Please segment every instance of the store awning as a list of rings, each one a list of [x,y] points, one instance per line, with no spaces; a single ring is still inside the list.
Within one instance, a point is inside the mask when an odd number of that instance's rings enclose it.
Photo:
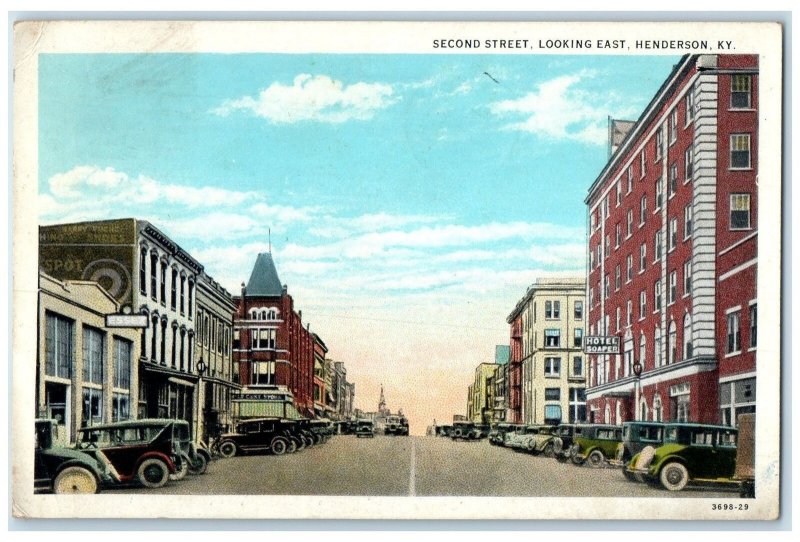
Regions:
[[[174,377],[170,377],[169,376],[168,381],[182,386],[189,387],[194,387],[194,383],[189,381]]]

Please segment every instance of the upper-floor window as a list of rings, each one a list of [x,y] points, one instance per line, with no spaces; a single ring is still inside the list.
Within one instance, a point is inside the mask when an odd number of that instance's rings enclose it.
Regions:
[[[655,158],[654,158],[656,162],[661,159],[662,155],[663,139],[663,126],[658,128],[656,132],[655,145]]]
[[[684,182],[687,182],[691,180],[693,176],[693,147],[690,145],[685,151],[684,157],[685,167],[685,171]]]
[[[626,283],[632,282],[633,274],[633,255],[629,254],[626,259]]]
[[[116,337],[114,339],[113,368],[114,368],[113,379],[113,385],[115,388],[126,389],[130,389],[132,362],[132,342]]]
[[[647,306],[646,291],[642,290],[640,293],[639,304],[639,314],[640,314],[639,318],[642,319],[647,316]]]
[[[167,271],[167,263],[164,261],[161,262],[160,285],[160,301],[162,305],[166,305],[166,293]]]
[[[748,169],[751,167],[750,134],[731,134],[730,139],[730,169]]]
[[[672,271],[669,275],[668,301],[668,305],[672,304],[676,301],[677,295],[677,271]]]
[[[692,235],[693,221],[693,215],[692,204],[690,203],[685,207],[684,212],[684,240],[688,239]]]
[[[152,252],[150,256],[150,294],[153,300],[157,300],[157,296],[158,292],[157,287],[158,261],[158,257],[156,253]]]
[[[655,282],[654,287],[654,304],[656,312],[661,310],[662,306],[662,284],[660,279]]]
[[[627,169],[627,193],[630,193],[632,191],[633,181],[633,166],[629,165]]]
[[[576,300],[574,303],[574,318],[577,320],[582,320],[583,314],[583,302],[580,300]]]
[[[177,269],[173,267],[171,275],[171,302],[170,306],[173,311],[176,310],[177,304],[177,293],[178,273]]]
[[[647,247],[646,243],[643,243],[640,247],[640,267],[639,271],[640,273],[645,271],[646,267],[646,261]]]
[[[146,273],[147,255],[147,249],[143,247],[140,250],[140,256],[139,279],[140,293],[146,296],[147,292],[147,277]]]
[[[545,318],[550,319],[556,319],[560,318],[560,301],[545,301]]]
[[[676,193],[678,184],[678,167],[676,163],[672,163],[669,168],[669,188],[668,186],[669,197],[672,197]]]
[[[642,177],[643,178],[646,174],[646,151],[643,147],[641,154],[640,155],[640,177]]]
[[[618,263],[615,269],[615,291],[619,290],[621,286],[621,269],[619,264]]]
[[[757,344],[757,304],[752,304],[749,309],[750,323],[750,348],[756,348]]]
[[[736,74],[732,75],[731,88],[731,109],[751,109],[752,79],[751,75]]]
[[[655,210],[661,209],[663,201],[663,181],[661,177],[656,180],[655,187]]]
[[[618,178],[616,182],[616,204],[617,208],[621,203],[622,199],[622,187],[621,178]]]
[[[631,237],[631,236],[633,232],[633,210],[629,209],[627,213],[627,237]]]
[[[560,358],[556,357],[546,357],[544,360],[544,375],[547,377],[556,377],[560,376]]]
[[[621,226],[618,222],[615,227],[615,248],[619,248],[621,241]]]
[[[750,194],[730,194],[730,229],[735,230],[746,230],[751,228],[750,209]]]
[[[273,328],[274,329],[255,329],[251,330],[251,345],[253,349],[276,349],[276,344],[277,330]]]
[[[672,110],[669,116],[669,144],[671,145],[675,143],[677,139],[677,123],[678,113],[677,108]]]
[[[687,260],[684,264],[684,296],[691,295],[692,291],[692,271],[691,260]]]
[[[689,124],[694,118],[696,112],[696,108],[694,94],[694,89],[690,88],[687,92],[685,98],[685,104],[686,108],[685,112],[686,118],[686,124]]]
[[[186,279],[183,275],[180,278],[180,313],[183,314],[185,313],[185,293]]]
[[[731,354],[741,351],[740,322],[740,312],[737,311],[727,314],[727,338],[726,353]]]
[[[190,279],[188,282],[188,318],[191,319],[193,318],[194,294],[194,285],[195,287],[194,281]]]
[[[671,218],[669,224],[669,251],[674,250],[677,245],[677,231],[678,229],[677,218]]]
[[[644,224],[646,220],[647,202],[647,195],[645,194],[641,197],[640,204],[640,226]]]
[[[654,261],[660,261],[662,254],[662,231],[658,230],[655,235],[654,246]]]
[[[556,348],[560,347],[560,329],[545,329],[544,337],[545,339],[545,348]]]
[[[582,342],[583,336],[583,328],[575,328],[574,343],[574,347],[578,348],[582,347],[583,341]]]

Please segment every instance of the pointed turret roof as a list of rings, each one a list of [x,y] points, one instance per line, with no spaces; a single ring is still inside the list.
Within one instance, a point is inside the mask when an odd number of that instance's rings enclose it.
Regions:
[[[260,253],[257,258],[256,262],[246,287],[246,297],[281,297],[283,289],[272,258],[271,253]]]

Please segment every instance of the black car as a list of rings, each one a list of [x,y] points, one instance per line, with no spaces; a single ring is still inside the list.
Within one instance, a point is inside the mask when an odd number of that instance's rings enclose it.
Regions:
[[[385,435],[403,436],[409,436],[409,429],[408,420],[403,416],[389,416],[386,421],[384,432]]]
[[[580,435],[582,431],[582,426],[578,424],[560,424],[555,430],[555,437],[553,442],[554,446],[554,455],[559,462],[566,462],[569,458],[568,453],[574,441],[575,435]]]
[[[294,452],[298,447],[298,442],[302,440],[298,435],[297,421],[281,418],[256,418],[236,423],[235,431],[221,435],[217,445],[220,454],[224,457],[232,457],[241,452],[258,451],[267,451],[277,455]]]
[[[356,425],[355,435],[359,438],[363,437],[368,438],[374,438],[374,422],[370,420],[359,420]]]
[[[53,435],[56,421],[45,419],[35,421],[35,432],[36,438],[34,472],[34,488],[36,492],[52,492],[57,494],[72,493],[97,493],[103,485],[110,485],[116,481],[107,465],[89,454],[73,449],[55,445]]]
[[[453,423],[453,429],[450,436],[453,440],[463,439],[464,440],[478,440],[486,437],[489,431],[487,426],[478,425],[473,422],[465,421],[458,421]]]

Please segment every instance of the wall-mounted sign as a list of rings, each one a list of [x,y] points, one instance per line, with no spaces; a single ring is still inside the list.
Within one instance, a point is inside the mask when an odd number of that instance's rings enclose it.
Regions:
[[[584,352],[587,354],[620,354],[620,340],[619,336],[586,336],[584,340]]]
[[[147,315],[141,314],[108,314],[106,317],[106,327],[111,328],[148,328],[148,319]]]

